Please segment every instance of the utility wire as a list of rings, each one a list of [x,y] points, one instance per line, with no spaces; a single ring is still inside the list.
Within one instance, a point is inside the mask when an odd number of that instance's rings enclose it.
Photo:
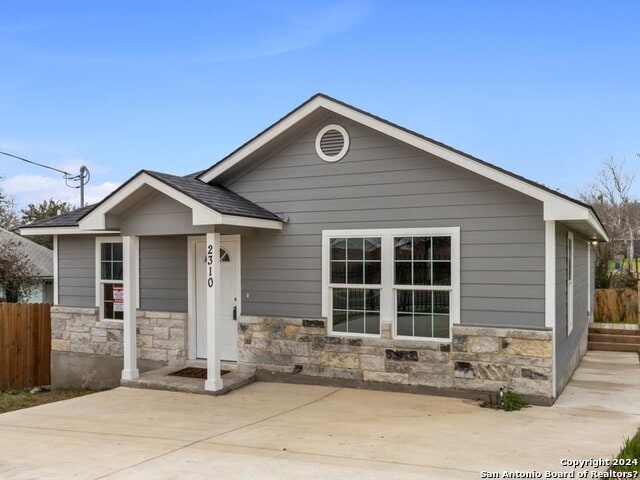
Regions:
[[[33,161],[27,159],[13,154],[2,151],[0,151],[0,154],[15,158],[16,159],[35,165],[61,173],[68,177],[72,177],[73,176],[69,173],[50,166],[46,165]]]

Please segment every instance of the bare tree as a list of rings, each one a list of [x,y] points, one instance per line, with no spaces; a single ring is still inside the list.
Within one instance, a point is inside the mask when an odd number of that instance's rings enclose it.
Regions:
[[[600,245],[597,250],[596,279],[607,284],[611,277],[608,272],[609,268],[609,262],[613,257],[619,245],[624,243],[629,271],[633,263],[634,245],[640,231],[640,203],[630,195],[636,174],[625,171],[625,161],[609,157],[603,161],[603,168],[597,173],[595,181],[579,194],[581,199],[593,206],[609,234],[611,240],[610,244]],[[607,276],[608,280],[603,279],[603,275]]]
[[[20,226],[20,219],[17,210],[15,199],[13,196],[8,194],[0,187],[0,227],[10,231],[16,231]]]
[[[27,255],[21,250],[19,241],[9,239],[0,241],[0,287],[4,292],[4,301],[12,303],[18,302],[21,293],[27,295],[35,283],[35,267]]]

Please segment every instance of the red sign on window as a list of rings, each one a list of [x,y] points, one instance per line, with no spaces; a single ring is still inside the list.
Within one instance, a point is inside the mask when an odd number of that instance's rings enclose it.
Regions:
[[[113,308],[114,312],[123,312],[124,308],[124,299],[123,290],[124,290],[122,285],[113,285]]]

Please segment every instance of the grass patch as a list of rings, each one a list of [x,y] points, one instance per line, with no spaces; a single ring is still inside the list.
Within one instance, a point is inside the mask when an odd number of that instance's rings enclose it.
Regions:
[[[508,390],[504,394],[504,396],[502,400],[501,407],[504,411],[516,411],[522,409],[528,405],[516,394]]]
[[[621,450],[615,459],[619,460],[623,460],[621,465],[616,465],[612,466],[611,470],[617,472],[631,472],[640,474],[640,429],[633,438],[627,438],[624,442]]]
[[[90,394],[95,392],[95,390],[72,388],[67,389],[56,389],[49,391],[43,391],[35,393],[25,392],[0,392],[0,414],[12,411],[31,407],[58,401],[65,400]]]

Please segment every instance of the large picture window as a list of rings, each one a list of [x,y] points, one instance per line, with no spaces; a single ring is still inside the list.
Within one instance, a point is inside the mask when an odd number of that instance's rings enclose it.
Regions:
[[[451,336],[451,324],[459,322],[459,227],[442,228],[323,231],[323,313],[328,319],[330,333],[338,335],[380,335],[382,322],[391,324],[394,337],[401,339],[449,340]]]
[[[120,240],[98,238],[97,242],[99,259],[97,266],[97,272],[98,280],[97,284],[99,305],[101,318],[105,320],[123,320],[123,253],[122,244]]]

